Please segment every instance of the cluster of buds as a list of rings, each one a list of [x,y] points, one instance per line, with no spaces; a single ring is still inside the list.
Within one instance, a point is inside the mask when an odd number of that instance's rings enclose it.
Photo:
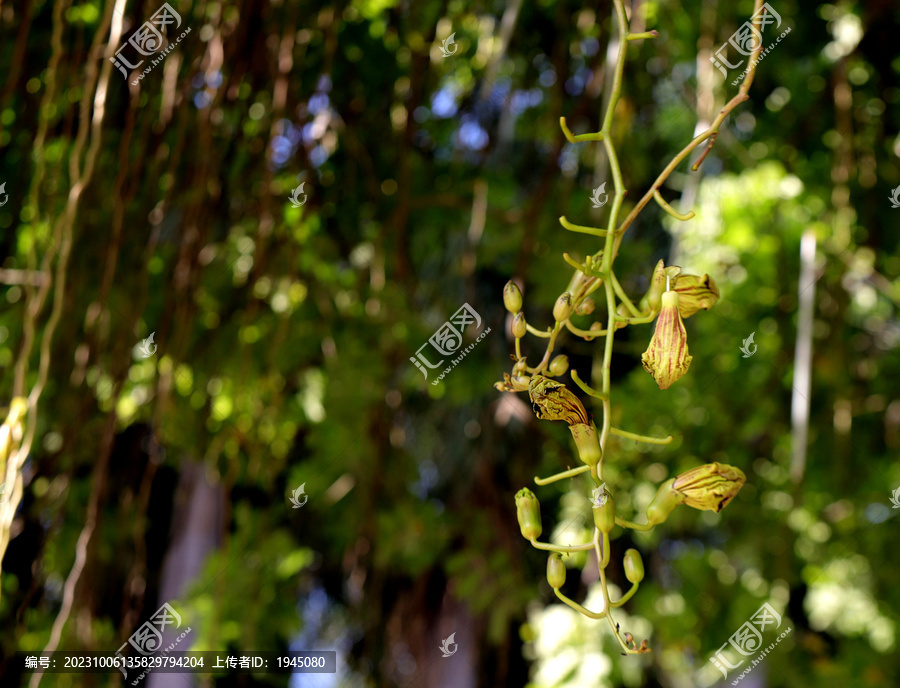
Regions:
[[[637,524],[616,516],[616,500],[600,479],[605,440],[600,438],[592,415],[569,387],[555,379],[569,372],[570,362],[564,354],[551,357],[557,334],[564,328],[586,339],[610,335],[598,321],[585,331],[573,325],[569,318],[592,315],[597,305],[588,295],[602,283],[602,278],[585,274],[575,277],[567,290],[559,296],[552,310],[554,325],[543,332],[526,323],[521,289],[511,280],[503,290],[504,305],[512,316],[511,329],[516,349],[512,371],[494,386],[501,391],[528,393],[536,419],[566,422],[582,466],[536,482],[540,484],[571,477],[588,470],[596,485],[591,496],[594,536],[590,543],[565,547],[538,542],[542,529],[540,505],[534,493],[525,487],[515,495],[517,516],[522,536],[537,548],[551,551],[547,564],[547,582],[560,600],[593,619],[607,618],[625,654],[650,652],[647,639],[636,645],[631,633],[621,633],[610,617],[611,608],[624,604],[636,591],[644,576],[643,560],[636,549],[627,549],[621,564],[631,588],[619,601],[610,601],[604,572],[610,561],[610,536],[616,525],[645,531],[665,521],[679,504],[719,512],[735,497],[747,478],[738,468],[718,463],[701,465],[663,483],[646,511],[646,524]],[[644,368],[653,376],[661,390],[666,389],[688,372],[692,359],[688,349],[684,319],[715,305],[720,293],[710,276],[683,275],[677,266],[666,267],[660,260],[651,277],[649,289],[636,306],[622,302],[609,324],[613,331],[628,325],[655,322],[655,328],[648,347],[642,358]],[[591,612],[567,597],[562,592],[566,579],[565,552],[595,549],[607,607],[601,612]],[[529,367],[521,349],[521,340],[529,333],[549,340],[545,355],[537,366]],[[604,401],[604,413],[609,414],[607,387],[599,394],[585,385],[572,371],[572,379],[587,393]],[[653,439],[626,433],[646,441]]]

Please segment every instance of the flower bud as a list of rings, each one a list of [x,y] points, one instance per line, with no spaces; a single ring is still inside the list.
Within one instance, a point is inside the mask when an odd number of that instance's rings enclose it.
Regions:
[[[608,534],[612,529],[615,524],[615,502],[611,494],[606,491],[604,487],[598,487],[593,491],[592,508],[594,523],[597,528],[601,533]]]
[[[542,531],[542,527],[539,502],[533,492],[527,488],[522,488],[515,496],[517,513],[517,517],[522,535],[528,540],[532,540],[538,538]]]
[[[549,371],[551,375],[556,376],[562,375],[568,370],[569,364],[567,356],[563,355],[558,355],[552,359],[549,365]]]
[[[672,488],[675,479],[669,479],[661,485],[646,511],[648,522],[652,527],[665,521],[675,508],[684,501],[684,495]]]
[[[631,548],[626,551],[623,562],[624,569],[627,580],[632,583],[640,583],[644,577],[644,566],[639,552],[635,549]]]
[[[567,291],[560,295],[555,304],[553,310],[553,316],[555,320],[560,322],[568,319],[571,315],[573,311],[572,298],[570,292]]]
[[[745,474],[739,468],[714,462],[693,468],[676,477],[672,488],[684,496],[684,504],[691,507],[702,510],[712,510],[718,513],[737,495],[746,480]]]
[[[681,317],[686,319],[701,309],[709,309],[719,300],[719,291],[715,283],[706,273],[705,274],[699,277],[695,275],[680,275],[673,289],[679,296],[679,302],[678,307]]]
[[[503,292],[503,299],[505,307],[509,312],[514,314],[521,311],[523,302],[522,299],[522,295],[518,287],[513,281],[509,281],[505,286]]]
[[[657,318],[655,331],[647,350],[642,356],[643,367],[655,378],[660,389],[667,389],[688,371],[692,358],[689,353],[686,337],[686,330],[678,309],[679,299],[677,292],[669,291],[663,294],[661,300],[661,309]]]
[[[592,298],[588,297],[581,302],[576,309],[576,313],[579,315],[588,315],[594,312],[596,305],[595,301]]]
[[[513,377],[518,377],[526,374],[527,370],[527,363],[526,358],[522,358],[517,360],[513,367],[512,372]]]
[[[650,281],[650,287],[648,291],[642,299],[639,305],[639,310],[644,313],[648,308],[652,312],[659,312],[661,305],[661,298],[663,293],[667,291],[667,287],[674,288],[672,282],[681,273],[681,268],[677,266],[665,267],[663,259],[657,263]]]
[[[520,311],[514,317],[511,328],[513,336],[518,339],[524,337],[527,332],[526,319],[525,321],[524,313]]]
[[[548,582],[553,589],[557,590],[564,585],[566,577],[566,568],[560,553],[553,553],[548,557],[547,570],[547,578]]]

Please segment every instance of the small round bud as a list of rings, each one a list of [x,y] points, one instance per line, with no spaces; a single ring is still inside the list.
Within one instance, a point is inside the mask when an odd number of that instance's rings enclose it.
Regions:
[[[520,377],[526,373],[527,365],[526,358],[521,359],[517,360],[513,367],[512,372],[512,377]]]
[[[594,312],[596,305],[595,301],[589,297],[583,300],[578,306],[575,312],[580,315],[588,315]]]
[[[642,559],[639,553],[636,549],[628,549],[625,554],[623,564],[626,577],[630,583],[638,583],[642,581],[644,577],[644,569]]]
[[[560,553],[553,553],[548,557],[547,572],[547,578],[548,582],[553,589],[557,590],[562,587],[565,582],[566,576],[566,568]]]
[[[509,281],[505,286],[503,292],[503,298],[505,307],[509,312],[514,314],[521,311],[523,302],[522,299],[522,295],[518,287],[513,281]]]
[[[527,488],[522,488],[515,496],[516,507],[517,511],[517,517],[522,535],[528,540],[532,540],[538,538],[542,531],[542,527],[539,502],[533,492]]]
[[[567,291],[560,295],[555,304],[553,310],[553,316],[555,320],[560,322],[568,319],[571,315],[573,311],[572,298],[570,292]]]
[[[514,337],[519,338],[524,337],[527,332],[526,319],[525,321],[524,313],[520,311],[515,316],[513,320],[511,330]]]
[[[564,374],[568,370],[569,364],[567,356],[563,355],[558,355],[552,359],[549,365],[549,371],[552,376],[559,376]]]

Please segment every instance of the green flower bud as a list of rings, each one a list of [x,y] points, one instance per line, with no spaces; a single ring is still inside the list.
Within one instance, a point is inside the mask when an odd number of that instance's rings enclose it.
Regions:
[[[677,266],[665,267],[663,259],[657,263],[650,281],[650,287],[648,291],[642,299],[639,305],[639,310],[644,312],[649,308],[651,312],[659,312],[661,305],[661,298],[663,293],[667,291],[667,286],[671,289],[674,288],[675,278],[681,273],[681,268]],[[669,284],[667,284],[667,277]]]
[[[593,424],[576,423],[571,425],[569,429],[576,444],[580,460],[589,466],[596,466],[602,458],[602,451],[600,447],[595,425]]]
[[[514,317],[511,328],[513,336],[518,339],[524,337],[527,332],[526,319],[525,321],[524,313],[520,311]]]
[[[568,370],[569,364],[567,356],[563,355],[558,355],[552,359],[549,365],[549,371],[551,375],[556,376],[562,375]]]
[[[674,478],[663,483],[660,487],[647,509],[646,513],[648,521],[650,525],[657,525],[665,521],[675,508],[684,501],[684,495],[673,489]]]
[[[560,322],[568,319],[571,315],[573,311],[572,298],[571,294],[567,291],[560,295],[555,304],[553,310],[553,316],[555,320]]]
[[[685,472],[676,477],[673,484],[673,489],[683,495],[685,505],[702,510],[712,510],[718,513],[735,497],[742,487],[746,480],[745,474],[738,468],[728,465],[714,462],[696,467]]]
[[[594,505],[592,508],[594,523],[601,533],[608,534],[612,529],[615,524],[615,502],[611,494],[602,486],[594,489],[592,501]]]
[[[644,566],[639,552],[635,549],[631,548],[626,551],[623,562],[625,574],[628,581],[632,583],[640,583],[644,577]]]
[[[505,286],[503,292],[504,305],[509,312],[514,314],[521,311],[523,302],[522,299],[522,295],[518,287],[513,281],[509,281]]]
[[[522,488],[515,496],[517,513],[517,517],[523,537],[529,540],[535,539],[539,537],[542,531],[542,527],[539,502],[533,492],[527,488]]]
[[[548,582],[553,589],[557,590],[562,587],[565,582],[566,576],[566,568],[560,553],[553,553],[548,557],[547,570],[547,578]]]
[[[576,309],[576,313],[580,315],[588,315],[594,312],[596,306],[595,302],[592,298],[588,297],[581,302]]]

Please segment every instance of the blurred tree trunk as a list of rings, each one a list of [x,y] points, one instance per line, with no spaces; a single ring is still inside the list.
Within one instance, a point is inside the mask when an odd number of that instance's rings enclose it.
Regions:
[[[163,565],[157,607],[180,598],[185,594],[191,582],[200,572],[207,556],[221,543],[225,517],[225,493],[222,484],[212,484],[208,479],[205,467],[201,464],[186,462],[181,476],[175,502],[172,525],[173,534],[172,541]],[[183,685],[195,685],[197,674],[176,674],[154,672],[149,675],[147,688],[166,688],[173,685],[182,685],[178,678],[184,679]],[[168,627],[164,630],[162,648],[169,647],[189,625],[183,618],[180,628]],[[193,627],[191,631],[172,651],[188,651],[199,629]]]

